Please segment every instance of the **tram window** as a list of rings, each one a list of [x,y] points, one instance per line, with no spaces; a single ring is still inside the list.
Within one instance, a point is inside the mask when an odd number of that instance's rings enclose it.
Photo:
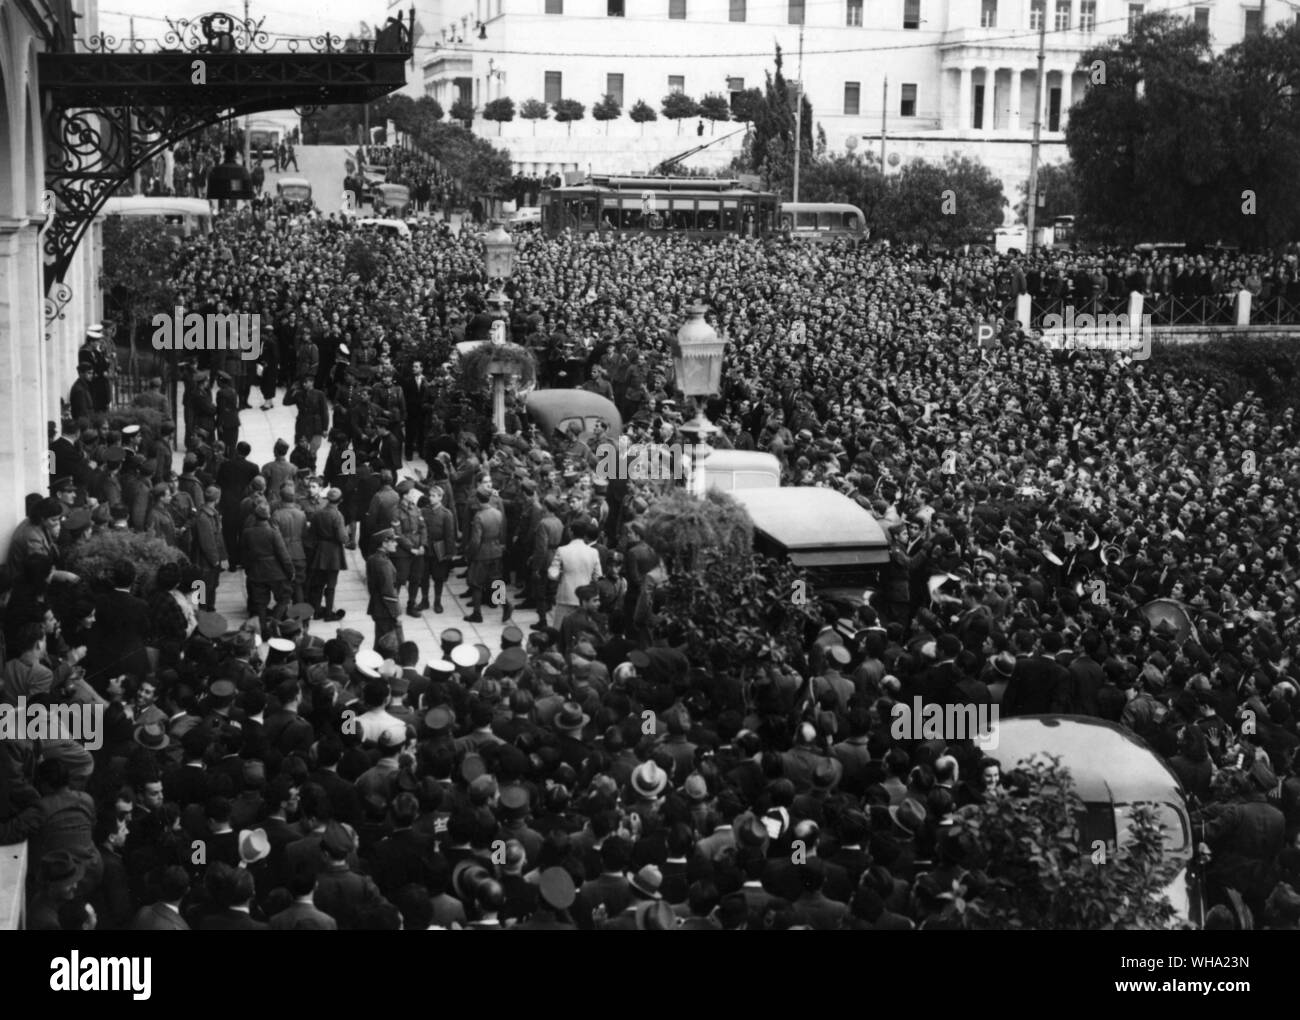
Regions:
[[[594,199],[584,199],[581,203],[582,222],[584,226],[594,225],[596,217],[596,203]]]
[[[726,232],[730,233],[734,233],[738,232],[739,228],[738,208],[734,203],[723,202],[721,212],[721,229]]]
[[[794,219],[793,214],[787,214],[782,214],[780,222],[782,230],[788,231],[794,229]]]
[[[696,230],[696,214],[693,202],[682,202],[674,201],[672,212],[672,221],[673,229],[680,230]]]
[[[796,228],[815,230],[817,227],[817,213],[810,211],[796,211]]]
[[[849,212],[843,214],[843,229],[853,232],[861,232],[861,223],[856,213]]]
[[[579,222],[580,202],[576,200],[565,200],[566,223],[571,227],[576,227]]]
[[[612,205],[603,205],[601,215],[603,229],[619,229],[619,209]]]

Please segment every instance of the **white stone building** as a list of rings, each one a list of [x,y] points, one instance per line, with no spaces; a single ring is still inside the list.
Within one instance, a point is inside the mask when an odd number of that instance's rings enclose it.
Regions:
[[[1129,2],[1125,0],[426,0],[416,8],[427,32],[417,45],[424,91],[448,109],[458,96],[470,96],[477,107],[504,95],[515,100],[573,98],[587,106],[587,118],[572,125],[518,120],[502,126],[476,119],[474,131],[509,149],[517,170],[528,174],[574,169],[616,172],[646,170],[660,160],[735,129],[707,123],[700,139],[697,122],[633,124],[626,112],[640,98],[658,110],[669,90],[683,90],[694,98],[763,85],[779,43],[787,78],[798,79],[800,21],[804,23],[803,76],[816,123],[824,129],[830,151],[843,151],[850,137],[866,152],[884,149],[889,166],[916,156],[937,160],[956,150],[985,162],[1001,176],[1013,201],[1027,172],[1036,88],[1039,24],[1046,18],[1042,158],[1047,164],[1065,159],[1064,134],[1069,108],[1087,86],[1087,74],[1077,66],[1082,52],[1126,31],[1133,17],[1157,10],[1173,10],[1207,24],[1217,50],[1234,44],[1261,25],[1294,20],[1297,9],[1284,0],[1249,5],[1237,0]],[[690,167],[723,167],[740,148],[739,134],[689,160]],[[622,100],[623,117],[604,124],[591,120],[591,107],[607,91]]]

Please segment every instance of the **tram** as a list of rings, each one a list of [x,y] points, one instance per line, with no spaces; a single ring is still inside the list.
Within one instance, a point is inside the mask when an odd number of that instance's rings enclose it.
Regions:
[[[542,192],[542,229],[551,237],[567,230],[580,234],[612,232],[677,234],[694,238],[715,238],[727,236],[767,237],[778,230],[778,199],[775,194],[744,187],[738,179],[651,177],[625,177],[594,175],[582,184],[549,189]]]

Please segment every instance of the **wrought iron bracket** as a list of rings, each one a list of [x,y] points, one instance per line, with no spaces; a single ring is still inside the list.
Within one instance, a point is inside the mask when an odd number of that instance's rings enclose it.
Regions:
[[[162,52],[143,53],[135,43],[119,54],[120,41],[101,35],[91,40],[92,53],[43,53],[38,56],[46,149],[45,186],[54,196],[53,219],[42,240],[47,292],[64,278],[80,240],[108,198],[132,174],[168,148],[201,129],[243,115],[291,108],[371,102],[404,86],[412,51],[410,30],[401,16],[393,19],[363,46],[350,45],[331,35],[287,42],[289,52],[266,52],[271,40],[258,22],[216,13],[173,23]],[[299,52],[304,42],[311,52]]]

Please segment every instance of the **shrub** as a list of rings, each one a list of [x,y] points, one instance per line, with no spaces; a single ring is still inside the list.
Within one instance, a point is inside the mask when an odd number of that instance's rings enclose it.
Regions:
[[[159,567],[164,563],[172,562],[188,568],[189,561],[181,552],[160,539],[128,531],[108,530],[90,536],[75,545],[68,553],[66,568],[79,575],[94,591],[106,591],[112,588],[111,577],[113,566],[123,558],[135,564],[137,571],[137,592],[142,593],[150,590]]]

